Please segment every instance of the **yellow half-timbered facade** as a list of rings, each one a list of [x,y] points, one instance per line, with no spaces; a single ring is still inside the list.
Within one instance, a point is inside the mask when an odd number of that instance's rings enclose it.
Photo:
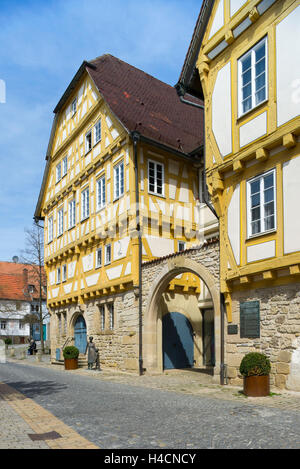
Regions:
[[[62,349],[67,345],[74,344],[84,353],[87,336],[92,335],[100,351],[101,362],[107,365],[136,370],[139,366],[138,357],[140,324],[139,309],[142,263],[188,249],[199,242],[199,232],[204,237],[212,236],[217,231],[217,223],[203,202],[199,185],[199,164],[194,164],[203,144],[198,129],[191,126],[195,120],[201,125],[201,110],[188,108],[179,102],[175,89],[111,56],[106,55],[89,62],[84,62],[54,110],[55,116],[46,159],[46,168],[35,217],[44,220],[45,236],[45,265],[48,281],[48,306],[51,312],[51,348],[53,361],[60,361]],[[172,290],[181,285],[185,293],[200,294],[201,286],[197,278],[189,273],[169,285]]]
[[[225,332],[227,375],[233,384],[240,382],[238,367],[245,352],[256,350],[267,353],[272,361],[272,383],[280,387],[300,389],[300,300],[300,246],[298,206],[300,195],[300,81],[299,44],[300,0],[216,0],[203,3],[194,34],[177,88],[182,95],[186,91],[205,101],[205,148],[206,179],[212,202],[219,218],[220,234],[220,280],[226,308],[227,328]]]

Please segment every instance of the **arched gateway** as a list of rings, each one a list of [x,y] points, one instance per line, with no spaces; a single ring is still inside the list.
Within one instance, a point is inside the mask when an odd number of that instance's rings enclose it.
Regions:
[[[198,276],[209,292],[213,309],[214,329],[214,376],[219,375],[220,371],[220,349],[221,341],[220,330],[221,316],[220,299],[219,276],[219,245],[218,240],[214,239],[206,242],[201,246],[143,264],[143,352],[144,366],[147,371],[163,372],[164,366],[163,323],[163,315],[161,309],[161,300],[163,295],[171,280],[187,272],[192,274]],[[199,319],[201,314],[199,310]]]

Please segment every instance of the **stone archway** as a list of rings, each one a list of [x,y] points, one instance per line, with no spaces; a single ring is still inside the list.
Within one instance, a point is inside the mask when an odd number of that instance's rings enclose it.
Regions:
[[[178,275],[187,272],[197,275],[205,284],[210,293],[213,304],[214,312],[215,334],[215,346],[216,362],[214,370],[214,376],[220,375],[220,356],[221,336],[220,332],[221,320],[220,292],[219,283],[219,244],[215,241],[198,248],[191,249],[182,253],[153,261],[143,265],[143,355],[144,365],[147,371],[151,372],[163,372],[162,329],[162,319],[159,313],[159,303],[162,295],[171,280]]]

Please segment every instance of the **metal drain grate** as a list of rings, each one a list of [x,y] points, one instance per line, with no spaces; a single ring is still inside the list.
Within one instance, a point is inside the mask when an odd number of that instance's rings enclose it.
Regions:
[[[63,437],[58,433],[54,431],[50,432],[41,434],[28,434],[28,435],[32,441],[52,440],[53,440],[61,438]]]

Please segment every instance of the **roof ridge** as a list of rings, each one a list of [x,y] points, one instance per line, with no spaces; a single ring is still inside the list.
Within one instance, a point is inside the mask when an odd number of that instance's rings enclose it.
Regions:
[[[93,63],[100,59],[106,57],[110,57],[117,61],[122,62],[123,64],[128,66],[129,68],[134,69],[151,78],[170,88],[175,90],[174,86],[167,83],[158,78],[143,70],[142,69],[130,64],[127,62],[111,54],[107,53],[95,58],[95,59],[88,61],[88,63],[95,64]]]

